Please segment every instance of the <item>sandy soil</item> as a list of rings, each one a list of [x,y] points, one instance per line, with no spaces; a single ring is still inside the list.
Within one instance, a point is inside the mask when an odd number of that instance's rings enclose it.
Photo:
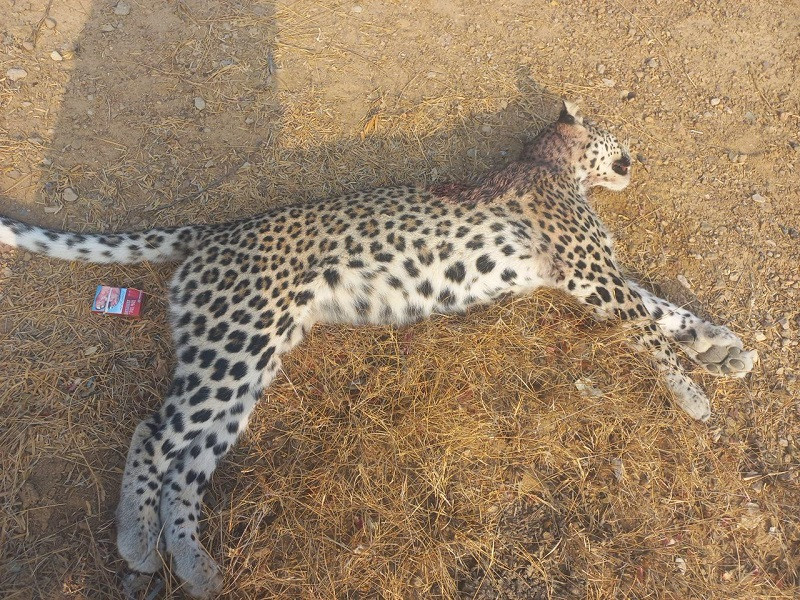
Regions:
[[[208,546],[224,566],[229,597],[380,598],[795,597],[800,573],[800,362],[798,355],[800,280],[800,6],[793,0],[775,2],[464,0],[338,2],[249,0],[179,1],[0,0],[0,212],[38,224],[89,231],[221,220],[252,214],[271,204],[391,183],[472,179],[505,161],[556,112],[556,96],[567,97],[629,141],[636,160],[633,185],[623,194],[599,193],[595,200],[629,269],[669,298],[736,330],[762,357],[752,376],[741,382],[701,378],[717,413],[710,427],[691,423],[664,401],[647,368],[569,309],[551,308],[548,295],[399,331],[316,329],[254,419],[252,431],[220,470],[209,498]],[[121,564],[114,551],[113,511],[128,438],[138,419],[155,407],[167,386],[172,360],[164,320],[167,267],[85,267],[0,249],[0,594],[5,598],[118,598]],[[88,314],[97,283],[136,286],[148,292],[144,319],[132,323]],[[377,411],[419,454],[390,453],[391,469],[368,460],[378,435],[364,402],[394,393]],[[446,416],[488,435],[468,448],[447,432]],[[606,405],[577,394],[573,380],[588,377],[606,392]],[[429,381],[394,380],[400,363],[431,376]],[[396,485],[411,473],[419,476],[416,496],[402,497]],[[428,518],[398,518],[407,506],[426,507]],[[582,338],[600,353],[576,360]],[[543,360],[531,358],[533,348],[549,348]],[[447,480],[433,477],[447,463]]]

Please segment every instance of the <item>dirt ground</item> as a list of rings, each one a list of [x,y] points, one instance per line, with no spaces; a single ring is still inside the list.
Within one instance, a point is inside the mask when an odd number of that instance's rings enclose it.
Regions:
[[[0,212],[29,222],[80,231],[101,231],[230,219],[256,213],[273,204],[392,183],[472,180],[509,159],[557,110],[557,96],[569,98],[628,141],[636,159],[632,186],[622,193],[598,192],[593,202],[618,239],[618,253],[631,272],[671,300],[732,327],[762,358],[750,377],[730,382],[695,374],[713,400],[711,424],[693,423],[671,404],[646,363],[622,347],[619,332],[592,325],[583,312],[547,292],[400,330],[319,327],[285,363],[285,376],[269,390],[240,444],[219,469],[207,498],[204,542],[223,568],[229,598],[796,598],[800,581],[800,307],[800,6],[797,2],[494,0],[359,1],[265,0],[0,0]],[[103,267],[60,263],[0,247],[0,595],[4,598],[118,598],[124,566],[115,553],[113,515],[128,439],[138,420],[157,406],[169,382],[172,359],[165,317],[167,266]],[[97,283],[137,287],[147,291],[144,317],[136,322],[89,314]],[[154,597],[182,597],[170,579]]]

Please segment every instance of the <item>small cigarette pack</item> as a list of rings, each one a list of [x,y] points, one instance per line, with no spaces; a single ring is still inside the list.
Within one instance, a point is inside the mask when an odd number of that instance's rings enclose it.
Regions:
[[[98,285],[95,296],[92,303],[91,311],[96,313],[119,315],[139,318],[143,294],[141,290],[130,288],[124,288],[101,285]]]

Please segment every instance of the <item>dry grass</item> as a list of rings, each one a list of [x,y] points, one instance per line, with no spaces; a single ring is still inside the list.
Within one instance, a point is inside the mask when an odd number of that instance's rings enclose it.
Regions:
[[[319,327],[285,362],[285,374],[268,391],[240,445],[226,459],[211,482],[204,540],[223,566],[229,598],[599,598],[793,598],[800,578],[800,503],[797,485],[798,404],[785,378],[798,362],[788,354],[765,353],[760,371],[744,381],[713,380],[700,375],[717,415],[709,426],[692,422],[673,406],[645,361],[624,349],[619,330],[597,326],[562,296],[543,293],[402,329]],[[89,17],[67,95],[54,65],[21,52],[13,56],[42,84],[24,93],[0,81],[0,104],[11,116],[0,127],[0,175],[23,173],[5,184],[0,205],[42,223],[91,230],[222,220],[254,213],[274,203],[393,183],[472,179],[513,156],[521,141],[554,115],[556,93],[582,97],[588,112],[619,125],[654,157],[686,143],[696,155],[675,156],[625,196],[597,198],[623,239],[619,252],[639,271],[653,277],[675,277],[671,254],[694,281],[709,281],[701,308],[728,316],[746,339],[769,309],[795,310],[784,296],[770,296],[766,272],[713,284],[715,275],[738,256],[721,245],[718,261],[689,266],[689,236],[699,236],[692,211],[707,221],[741,203],[724,189],[743,190],[762,175],[758,166],[711,163],[704,153],[617,100],[594,74],[596,57],[576,65],[573,37],[527,41],[557,21],[544,14],[518,15],[515,8],[493,7],[526,32],[505,55],[481,31],[459,34],[443,49],[435,16],[397,35],[396,3],[385,3],[382,18],[354,17],[348,6],[328,2],[252,3],[247,10],[227,2],[166,3],[137,1],[125,35],[99,33],[109,13],[98,7]],[[104,267],[64,264],[0,250],[0,595],[4,598],[115,598],[123,568],[114,549],[113,511],[129,436],[137,420],[155,408],[168,385],[173,360],[165,320],[167,267]],[[629,10],[612,1],[591,25],[610,29],[635,10],[630,29],[648,34],[644,42],[627,33],[591,50],[609,65],[639,51],[638,64],[668,40],[646,1]],[[135,322],[89,315],[88,303],[99,281],[146,289],[145,318]],[[663,55],[662,79],[647,106],[709,94],[697,88],[698,57],[680,69],[675,47]],[[780,167],[771,188],[797,198],[790,154],[775,145],[769,159]],[[52,103],[38,130],[43,143],[29,141],[20,101]],[[44,212],[68,185],[80,191],[80,201],[54,214]],[[409,54],[407,62],[368,54],[384,40]],[[720,209],[681,204],[687,194],[715,193]],[[771,214],[794,224],[791,203]],[[67,15],[55,13],[61,34],[69,35]],[[702,168],[715,175],[705,180],[684,177]],[[87,104],[87,81],[96,87],[97,104]],[[755,232],[759,218],[735,215]],[[684,69],[694,69],[690,87],[681,87]],[[192,106],[198,94],[207,102],[201,115]],[[412,36],[425,26],[434,42]],[[673,291],[671,300],[700,303]],[[235,49],[236,63],[220,64]],[[779,325],[760,326],[774,337]],[[166,580],[168,597],[178,583]]]

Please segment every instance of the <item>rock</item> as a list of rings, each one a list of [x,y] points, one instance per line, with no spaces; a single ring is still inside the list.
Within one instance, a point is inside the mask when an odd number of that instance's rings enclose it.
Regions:
[[[18,67],[12,67],[6,71],[6,77],[13,82],[20,80],[26,77],[28,73],[25,69]]]
[[[613,79],[603,78],[602,80],[603,84],[607,87],[612,88],[616,85],[616,81]]]
[[[195,97],[194,100],[194,105],[197,110],[202,111],[206,107],[206,103],[202,97]]]
[[[355,5],[351,7],[351,12],[357,14],[359,14],[363,12],[363,7],[359,5]]]
[[[44,25],[49,29],[53,29],[57,26],[56,20],[49,16],[44,19]]]
[[[659,65],[657,59],[651,57],[646,60],[645,63],[649,68],[655,68]]]
[[[62,199],[66,202],[75,202],[78,198],[78,194],[70,187],[66,187],[62,192]]]
[[[758,342],[762,342],[766,340],[767,336],[761,331],[756,331],[754,334],[754,340]]]
[[[127,16],[130,12],[130,7],[125,1],[119,1],[113,10],[114,14],[120,16]]]
[[[601,75],[603,75],[604,74],[606,70],[606,66],[605,65],[601,63],[596,66],[597,73]]]
[[[101,32],[108,33],[113,32],[115,29],[113,25],[109,24],[104,24],[101,28]]]
[[[751,196],[751,198],[754,202],[761,203],[765,203],[767,199],[767,198],[758,193],[756,193]]]
[[[33,42],[29,40],[26,40],[22,42],[22,44],[23,48],[28,51],[32,51],[36,48]]]
[[[710,98],[709,102],[711,106],[718,106],[721,102],[720,98],[716,97],[711,97],[713,98]]]
[[[59,62],[63,60],[63,57],[58,51],[54,50],[49,54],[50,58],[54,61]]]
[[[683,575],[686,573],[687,569],[686,560],[681,557],[676,557],[674,560],[677,569],[680,574]]]

